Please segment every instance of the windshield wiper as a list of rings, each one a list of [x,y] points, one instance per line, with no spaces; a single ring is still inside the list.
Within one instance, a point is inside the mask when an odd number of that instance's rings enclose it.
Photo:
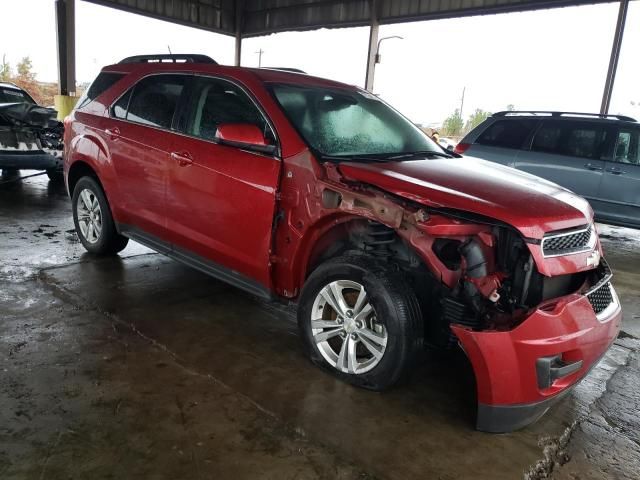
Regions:
[[[365,161],[380,162],[385,163],[390,161],[390,157],[386,156],[368,155],[320,155],[323,160],[336,161]]]
[[[407,152],[387,157],[390,160],[398,160],[408,158],[424,157],[433,156],[445,158],[455,158],[451,155],[443,152],[433,151],[415,151],[413,152]]]

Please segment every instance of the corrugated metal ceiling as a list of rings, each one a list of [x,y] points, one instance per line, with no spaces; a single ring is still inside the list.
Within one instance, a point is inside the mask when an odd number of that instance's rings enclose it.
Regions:
[[[358,26],[369,25],[373,8],[381,24],[520,11],[599,3],[611,3],[609,0],[408,0],[332,0],[83,0],[188,26],[231,35],[235,34],[236,15],[237,7],[242,13],[241,29],[244,38],[283,31],[307,30],[325,27]]]

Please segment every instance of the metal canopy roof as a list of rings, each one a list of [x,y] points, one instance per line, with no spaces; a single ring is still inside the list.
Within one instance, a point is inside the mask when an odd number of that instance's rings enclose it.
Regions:
[[[380,24],[521,11],[599,3],[610,3],[611,0],[422,0],[84,0],[89,2],[176,23],[224,34],[250,37],[284,31],[307,30],[325,27],[363,26],[371,24],[372,17],[377,17]]]

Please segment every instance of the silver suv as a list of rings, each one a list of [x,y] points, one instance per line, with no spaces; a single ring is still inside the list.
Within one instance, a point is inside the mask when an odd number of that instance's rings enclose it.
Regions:
[[[634,118],[618,115],[603,115],[565,112],[521,111],[507,111],[494,114],[464,137],[457,146],[455,151],[466,156],[479,158],[510,166],[536,175],[565,187],[584,197],[590,202],[598,221],[618,225],[640,228],[640,153],[639,148],[640,124]]]

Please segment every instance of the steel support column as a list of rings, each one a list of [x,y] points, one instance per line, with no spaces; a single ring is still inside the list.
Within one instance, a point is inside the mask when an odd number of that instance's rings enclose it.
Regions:
[[[55,0],[57,36],[57,48],[59,87],[59,94],[67,96],[75,94],[76,87],[75,52],[75,0]]]
[[[235,61],[234,59],[235,66],[240,66],[241,62],[242,35],[244,8],[243,0],[237,0],[235,6]]]
[[[623,36],[628,8],[629,0],[621,0],[619,10],[614,38],[604,90],[600,112],[602,114],[608,114],[612,95],[615,78],[616,74]]]
[[[365,85],[365,89],[372,92],[373,91],[375,70],[376,65],[379,31],[379,24],[377,16],[377,9],[376,0],[371,0],[371,12],[370,35],[368,47],[367,65],[366,70]]]

